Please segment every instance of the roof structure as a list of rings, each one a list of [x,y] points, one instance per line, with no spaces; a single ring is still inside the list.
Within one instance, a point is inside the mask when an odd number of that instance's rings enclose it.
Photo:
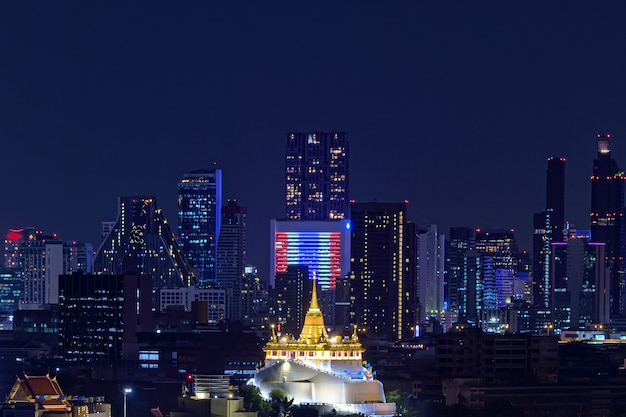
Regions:
[[[25,402],[38,403],[41,408],[48,411],[55,411],[60,412],[71,411],[71,405],[68,401],[55,377],[52,378],[47,374],[40,376],[29,375],[24,373],[22,379],[18,376],[9,394],[6,399],[7,402]]]

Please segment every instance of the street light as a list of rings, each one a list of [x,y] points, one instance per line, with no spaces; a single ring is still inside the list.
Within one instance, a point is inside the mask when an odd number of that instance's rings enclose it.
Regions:
[[[123,417],[127,417],[127,395],[131,393],[132,393],[132,388],[123,388],[124,402],[124,408]]]

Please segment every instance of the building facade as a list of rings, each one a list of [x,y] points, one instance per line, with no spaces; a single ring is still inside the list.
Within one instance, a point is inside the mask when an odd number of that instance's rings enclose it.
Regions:
[[[217,278],[217,254],[221,220],[222,198],[222,169],[213,168],[193,171],[184,175],[178,185],[178,241],[183,254],[191,266],[198,271],[198,285],[205,286],[215,283]]]
[[[623,170],[618,167],[617,163],[612,157],[609,142],[612,135],[597,135],[598,145],[598,153],[593,165],[593,173],[591,177],[591,211],[590,215],[592,240],[596,242],[602,242],[606,244],[606,261],[611,271],[610,285],[611,305],[611,316],[623,318],[626,314],[626,300],[625,296],[626,284],[624,277],[624,256],[625,244],[624,221],[624,181],[626,177]]]
[[[533,222],[534,226],[533,243],[533,306],[535,320],[534,327],[539,330],[550,323],[551,309],[550,300],[552,295],[550,286],[551,278],[551,243],[563,241],[563,230],[565,226],[565,170],[566,158],[552,156],[547,159],[548,164],[546,175],[546,203],[544,212],[534,214]]]
[[[150,277],[142,274],[108,275],[98,275],[79,273],[59,276],[59,355],[67,365],[81,367],[103,366],[110,367],[123,359],[123,342],[131,343],[136,341],[136,332],[141,331],[152,331],[152,283]]]
[[[154,197],[140,196],[119,197],[119,208],[118,219],[98,250],[94,259],[94,273],[113,275],[122,275],[128,273],[142,273],[152,277],[153,293],[153,309],[157,309],[159,305],[158,292],[163,288],[177,288],[195,285],[197,276],[185,259],[166,218],[158,206]]]
[[[294,133],[287,134],[286,155],[286,218],[290,220],[339,220],[348,218],[349,208],[349,145],[348,134],[343,132],[325,133],[320,132],[304,133]]]
[[[437,225],[422,225],[417,228],[417,277],[420,312],[419,320],[422,321],[431,317],[439,319],[445,311],[444,298],[445,254],[445,235],[438,233]]]
[[[610,317],[609,308],[610,304],[609,283],[610,270],[605,266],[605,243],[591,242],[587,236],[571,231],[566,242],[552,242],[552,251],[551,285],[552,291],[550,304],[552,309],[551,323],[557,333],[563,329],[575,329],[584,328],[588,324],[609,324]]]
[[[415,265],[407,255],[412,252],[407,249],[406,230],[409,224],[406,214],[408,201],[400,203],[351,203],[351,220],[352,224],[350,290],[351,294],[351,322],[371,333],[383,335],[392,340],[396,340],[413,336],[416,324],[415,311]]]

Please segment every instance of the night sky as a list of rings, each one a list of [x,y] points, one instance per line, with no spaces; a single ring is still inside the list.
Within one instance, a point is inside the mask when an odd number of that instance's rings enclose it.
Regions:
[[[544,210],[546,158],[551,155],[567,157],[566,217],[580,228],[588,228],[591,170],[596,151],[596,133],[611,132],[613,156],[626,167],[626,2],[611,2],[416,2],[348,1],[310,2],[206,1],[86,2],[0,1],[0,137],[2,165],[0,228],[33,226],[64,238],[100,242],[100,221],[116,219],[118,195],[154,195],[170,222],[176,224],[176,184],[185,172],[217,164],[223,169],[224,198],[235,198],[248,209],[249,261],[260,266],[266,276],[269,253],[269,219],[284,216],[284,149],[287,131],[347,131],[351,138],[351,197],[359,201],[410,201],[410,218],[417,223],[437,223],[446,233],[449,226],[515,228],[523,248],[530,250],[533,213]]]

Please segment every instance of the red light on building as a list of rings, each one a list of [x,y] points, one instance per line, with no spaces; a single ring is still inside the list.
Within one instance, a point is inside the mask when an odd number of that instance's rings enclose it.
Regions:
[[[609,138],[611,137],[611,134],[608,134],[606,135],[608,139]]]
[[[480,234],[481,230],[480,228],[476,228],[475,230],[478,234],[479,232]]]
[[[407,199],[405,199],[404,202],[404,204],[409,204],[409,200]]]
[[[7,236],[7,240],[12,241],[18,241],[22,240],[22,234],[18,232],[14,231],[10,231]]]

